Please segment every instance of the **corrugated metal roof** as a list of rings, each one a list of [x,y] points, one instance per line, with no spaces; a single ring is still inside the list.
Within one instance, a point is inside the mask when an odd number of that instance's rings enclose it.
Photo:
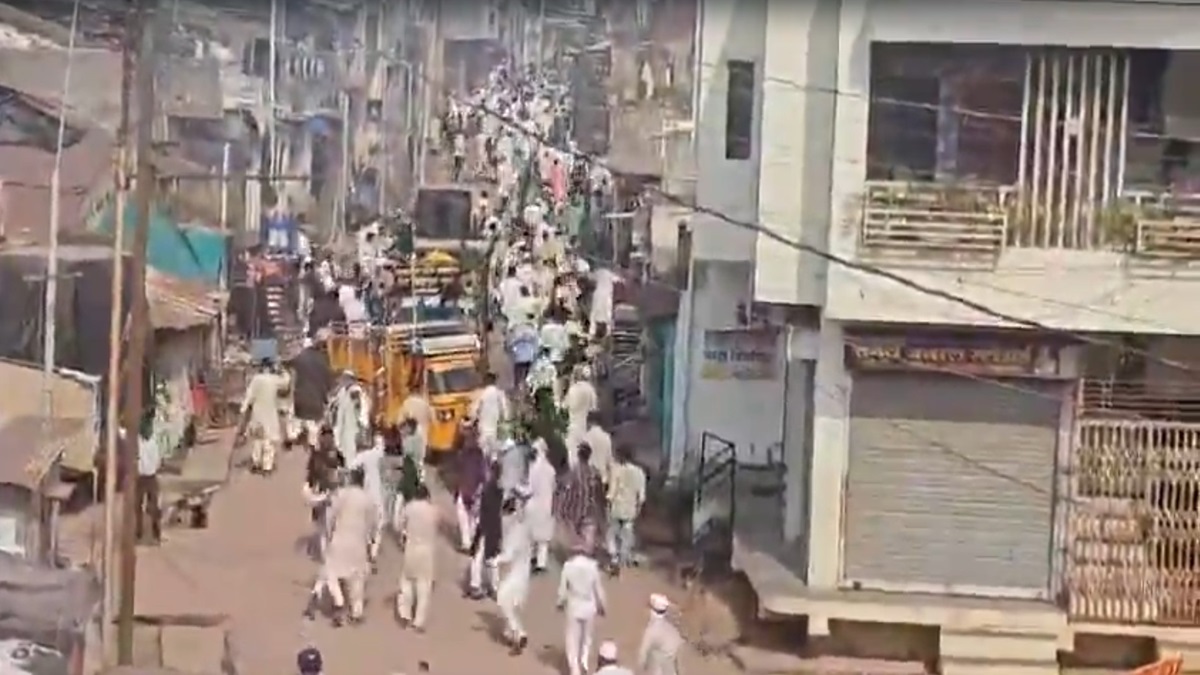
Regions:
[[[216,321],[224,305],[224,298],[218,290],[201,283],[187,281],[152,270],[147,270],[146,289],[151,324],[157,330],[184,330],[210,324]]]
[[[35,364],[0,359],[0,378],[6,385],[0,388],[0,481],[32,488],[59,456],[64,456],[64,463],[75,469],[91,469],[91,458],[97,442],[96,430],[92,420],[96,403],[94,393],[78,381],[61,374],[55,374],[52,384],[54,418],[49,428],[50,435],[46,438],[42,418],[43,398],[36,392],[41,392],[44,385],[42,369]]]

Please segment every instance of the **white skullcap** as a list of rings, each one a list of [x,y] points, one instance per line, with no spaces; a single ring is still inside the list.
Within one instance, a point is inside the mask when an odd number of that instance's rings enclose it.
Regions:
[[[670,600],[664,595],[656,593],[650,595],[649,603],[652,610],[657,613],[663,613],[667,611],[670,606]]]
[[[615,642],[611,641],[604,641],[599,647],[597,654],[599,658],[611,661],[615,661],[618,657],[618,648]]]

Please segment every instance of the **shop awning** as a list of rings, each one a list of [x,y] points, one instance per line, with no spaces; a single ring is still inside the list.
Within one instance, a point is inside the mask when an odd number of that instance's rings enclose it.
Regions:
[[[157,330],[186,330],[215,323],[224,306],[223,294],[216,289],[199,282],[187,281],[153,270],[147,270],[146,289],[151,324]]]
[[[47,428],[43,424],[45,382],[42,370],[37,364],[0,360],[0,380],[6,384],[0,388],[0,481],[32,488],[38,484],[47,471],[59,460],[66,469],[83,472],[92,470],[98,440],[97,427],[99,378],[56,373],[51,383],[53,419]]]

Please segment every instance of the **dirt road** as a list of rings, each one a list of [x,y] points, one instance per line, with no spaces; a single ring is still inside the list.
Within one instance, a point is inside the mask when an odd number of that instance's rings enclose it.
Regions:
[[[428,631],[423,636],[401,629],[392,617],[399,556],[394,546],[386,547],[378,574],[369,581],[367,623],[356,627],[333,628],[327,620],[305,621],[301,615],[316,567],[302,549],[310,525],[301,494],[303,456],[298,451],[283,457],[277,474],[266,479],[239,473],[217,498],[208,530],[168,530],[168,540],[159,548],[143,548],[139,559],[138,614],[210,613],[228,615],[240,646],[243,668],[248,675],[290,672],[297,650],[312,643],[323,651],[330,673],[412,673],[420,660],[429,661],[435,673],[464,675],[486,671],[495,675],[562,672],[562,621],[554,606],[557,574],[535,578],[526,612],[531,644],[524,656],[511,657],[497,639],[500,623],[494,603],[462,599],[459,582],[467,560],[451,549],[448,538],[439,552],[440,569]],[[651,591],[679,596],[655,571],[637,570],[607,582],[611,608],[600,622],[596,640],[614,639],[631,662],[647,616],[646,600]],[[688,672],[715,675],[734,672],[728,661],[690,658]],[[449,535],[451,519],[447,494],[438,495]],[[196,663],[196,670],[212,665]]]

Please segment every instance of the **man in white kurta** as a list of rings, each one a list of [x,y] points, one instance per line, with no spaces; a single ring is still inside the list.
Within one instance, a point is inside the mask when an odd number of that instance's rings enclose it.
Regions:
[[[679,651],[683,643],[682,637],[675,625],[671,623],[667,615],[671,604],[664,595],[652,594],[650,600],[651,616],[643,635],[639,651],[638,663],[640,671],[646,675],[678,675],[679,670],[678,661]]]
[[[602,268],[596,270],[593,274],[594,288],[589,312],[590,330],[590,337],[605,335],[611,330],[614,304],[614,288],[616,281],[616,275],[610,270]]]
[[[335,393],[332,412],[332,425],[334,430],[336,447],[347,465],[352,464],[357,454],[358,440],[363,423],[363,416],[366,403],[362,390],[354,380],[353,374],[344,372],[342,385]]]
[[[503,539],[503,549],[494,562],[499,567],[506,568],[497,589],[497,602],[505,620],[507,635],[511,642],[513,656],[520,654],[529,642],[520,615],[528,594],[532,569],[532,539],[527,514],[527,506],[531,493],[529,486],[521,485],[514,489],[515,509],[510,516]]]
[[[435,552],[439,542],[438,526],[440,518],[437,508],[430,500],[428,489],[423,483],[416,488],[413,498],[403,506],[398,529],[404,535],[402,568],[399,593],[397,597],[397,614],[401,621],[412,625],[417,631],[423,631],[427,620],[436,567]]]
[[[583,440],[587,429],[588,416],[599,409],[599,401],[597,392],[589,380],[591,370],[585,367],[579,367],[576,372],[576,377],[568,389],[563,399],[563,405],[568,415],[568,424],[565,442],[569,451],[568,461],[572,467],[575,461],[575,450]]]
[[[369,550],[370,559],[373,563],[377,560],[383,536],[384,525],[387,520],[387,502],[388,498],[382,475],[382,464],[385,454],[385,444],[382,435],[377,434],[371,447],[357,454],[353,462],[347,466],[350,470],[357,469],[362,471],[364,488],[375,504],[377,511],[377,517],[374,530],[371,535]]]
[[[400,414],[400,420],[402,424],[405,420],[412,420],[415,424],[415,430],[424,451],[428,449],[429,432],[433,422],[433,411],[427,399],[418,392],[414,391],[405,398],[402,404]],[[426,456],[423,450],[422,457]]]
[[[604,485],[609,486],[614,463],[613,444],[611,435],[600,425],[598,412],[593,411],[587,415],[587,427],[582,437],[582,441],[588,444],[592,449],[590,464],[597,470]]]
[[[374,500],[363,487],[364,477],[362,470],[350,471],[349,484],[335,492],[330,502],[330,515],[331,533],[323,569],[326,587],[332,596],[336,612],[335,623],[344,622],[343,615],[348,610],[348,618],[353,622],[362,622],[365,597],[365,583],[370,571],[368,551],[371,538],[376,529],[377,508]],[[341,586],[346,588],[346,597],[342,597]]]
[[[548,568],[550,545],[553,539],[556,525],[553,510],[554,495],[557,483],[556,471],[547,456],[547,446],[544,440],[538,438],[533,445],[535,456],[529,468],[529,484],[530,496],[526,508],[526,518],[529,528],[533,546],[534,572],[543,572]]]
[[[269,473],[274,470],[275,456],[284,436],[280,416],[280,404],[279,397],[282,381],[271,369],[269,363],[264,362],[248,383],[241,407],[241,431],[249,436],[252,444],[251,459],[254,470],[263,473]]]
[[[558,593],[558,606],[565,611],[564,647],[570,675],[578,675],[591,670],[589,663],[593,640],[596,617],[605,613],[606,598],[602,584],[600,568],[596,560],[589,555],[594,548],[592,538],[586,534],[575,544],[572,557],[567,560],[562,569]]]
[[[472,402],[469,414],[475,423],[480,445],[486,456],[493,459],[500,449],[499,437],[501,425],[506,422],[509,416],[509,403],[506,395],[497,383],[497,376],[493,373],[488,373],[485,377],[485,386],[477,394]]]

